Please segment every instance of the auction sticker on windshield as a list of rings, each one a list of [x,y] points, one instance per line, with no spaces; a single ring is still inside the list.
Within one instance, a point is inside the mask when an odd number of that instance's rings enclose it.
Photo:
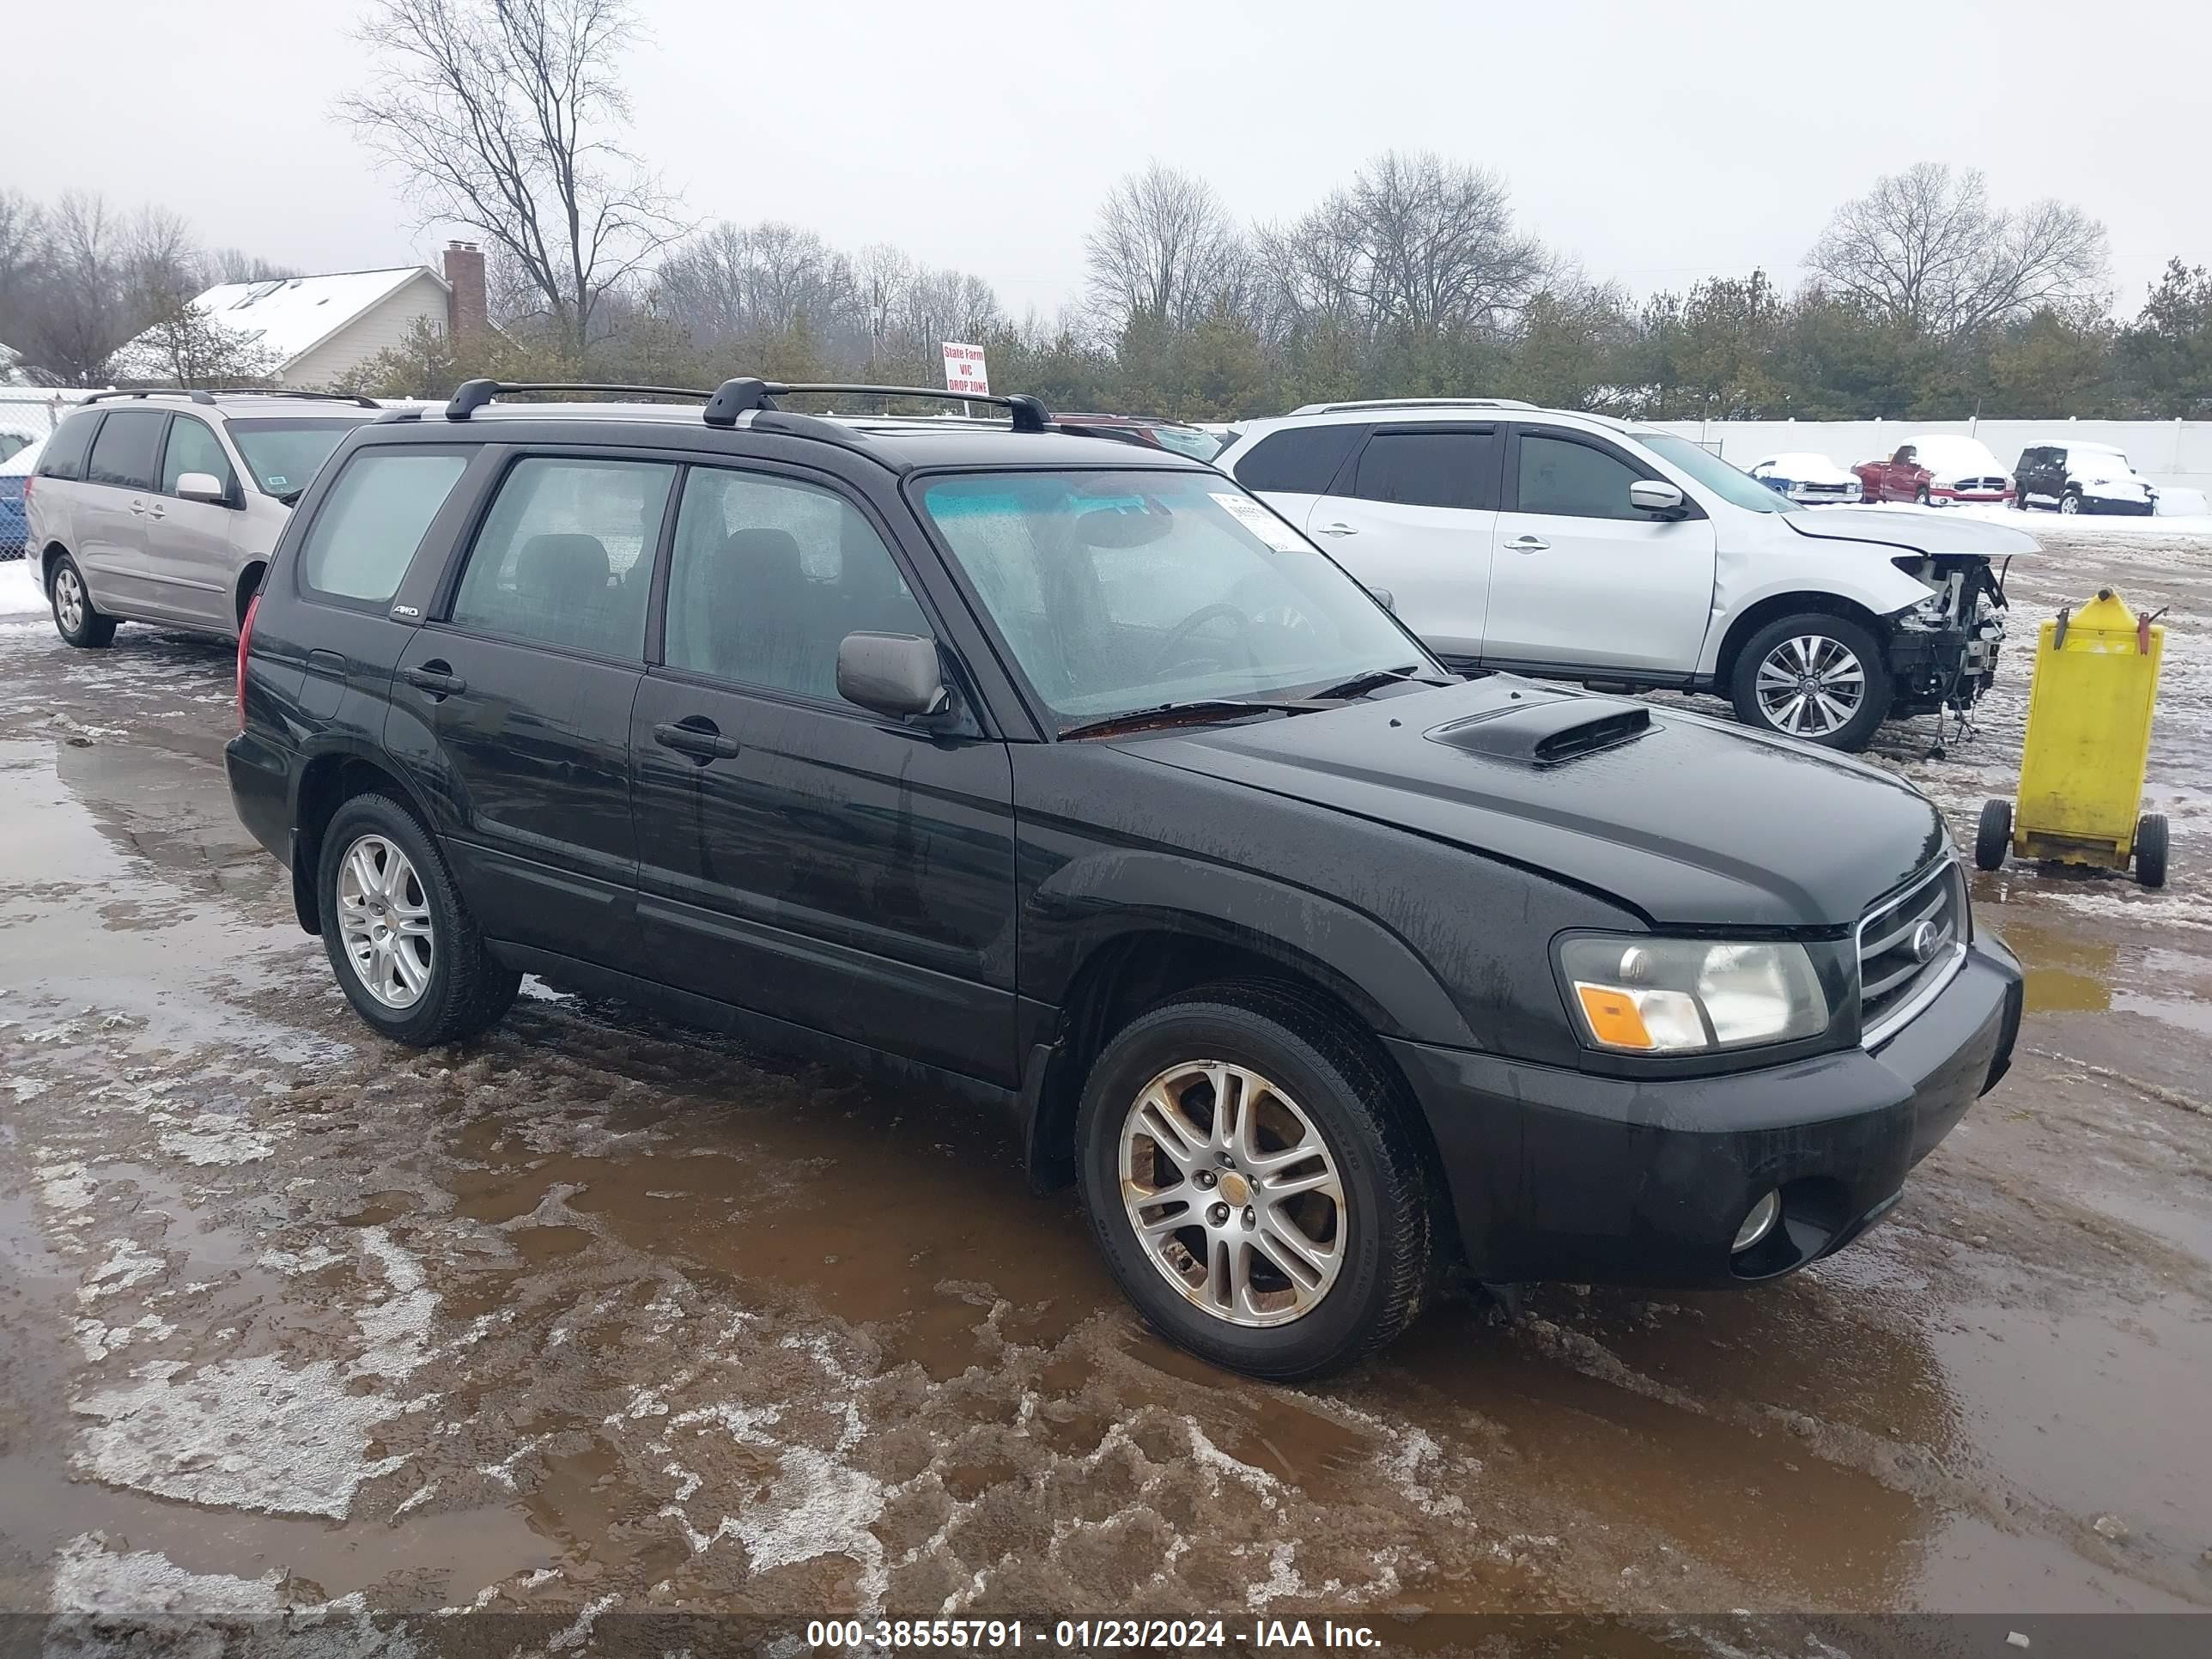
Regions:
[[[1259,503],[1243,495],[1225,492],[1210,492],[1212,498],[1273,550],[1285,552],[1306,550],[1310,545],[1299,533]]]

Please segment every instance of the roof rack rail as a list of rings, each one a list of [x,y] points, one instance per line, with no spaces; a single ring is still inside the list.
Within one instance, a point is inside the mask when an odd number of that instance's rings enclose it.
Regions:
[[[781,383],[741,376],[724,382],[709,401],[702,416],[710,424],[725,427],[734,425],[739,415],[748,410],[776,410],[775,398],[793,395],[860,395],[985,404],[1008,410],[1014,431],[1042,433],[1051,428],[1051,415],[1039,398],[1024,394],[993,395],[960,392],[943,389],[854,383]]]
[[[716,395],[703,389],[587,382],[550,383],[507,383],[488,379],[467,380],[457,388],[444,410],[445,418],[453,421],[465,421],[477,410],[507,395],[523,393],[553,392],[620,392],[628,394],[706,400]]]
[[[184,396],[197,404],[212,405],[216,400],[213,392],[200,388],[164,387],[112,389],[93,392],[80,401],[88,404],[105,400],[127,398],[143,398],[155,396]]]
[[[1358,400],[1311,404],[1299,407],[1290,412],[1294,416],[1373,410],[1440,408],[1535,409],[1538,405],[1522,399],[1480,397],[1455,398],[1408,398]]]
[[[254,396],[349,403],[363,408],[380,409],[385,406],[376,400],[362,394],[290,387],[215,387],[211,388],[149,387],[107,390],[93,393],[82,401],[88,403],[107,399],[161,396],[183,396],[199,404],[212,404],[221,397]]]

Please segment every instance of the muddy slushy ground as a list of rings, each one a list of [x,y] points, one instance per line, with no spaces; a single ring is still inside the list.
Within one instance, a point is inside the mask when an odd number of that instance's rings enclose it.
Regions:
[[[234,822],[219,762],[231,725],[230,653],[222,645],[126,627],[109,653],[70,652],[39,615],[0,616],[0,1609],[518,1609],[556,1615],[574,1633],[610,1612],[1597,1610],[1683,1616],[1718,1650],[1731,1609],[2081,1611],[2212,1607],[2212,542],[2037,518],[2049,551],[2012,579],[2024,621],[2113,581],[2136,604],[2174,605],[2150,793],[2176,828],[2170,889],[2026,870],[1974,878],[1978,911],[2030,964],[2029,1012],[2014,1073],[1921,1168],[1889,1222],[1833,1261],[1754,1293],[1652,1296],[1564,1286],[1446,1303],[1379,1360],[1323,1386],[1271,1389],[1211,1370],[1147,1335],[1094,1260],[1073,1198],[1028,1196],[1008,1149],[955,1106],[769,1057],[536,984],[480,1044],[418,1054],[370,1037],[290,917],[284,878]],[[2028,659],[2021,626],[1975,741],[1930,760],[1931,721],[1893,727],[1879,752],[1942,801],[1960,835],[2016,768]],[[34,602],[21,565],[0,566],[0,614]]]

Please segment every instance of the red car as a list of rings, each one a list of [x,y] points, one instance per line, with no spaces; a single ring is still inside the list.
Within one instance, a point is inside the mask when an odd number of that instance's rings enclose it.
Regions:
[[[1974,438],[1933,434],[1901,444],[1889,459],[1864,462],[1851,469],[1860,482],[1863,501],[1913,501],[1931,505],[1960,502],[2008,503],[2014,494],[2011,478],[1985,447]]]

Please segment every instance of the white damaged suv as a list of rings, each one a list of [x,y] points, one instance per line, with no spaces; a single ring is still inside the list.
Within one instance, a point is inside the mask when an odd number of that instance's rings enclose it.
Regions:
[[[1747,724],[1834,748],[1862,749],[1884,719],[1971,707],[1990,684],[2003,632],[2002,573],[1991,562],[2038,550],[2033,537],[1998,525],[1908,508],[1839,507],[1806,510],[1680,436],[1607,418],[1495,399],[1430,399],[1314,405],[1249,425],[1216,462],[1319,543],[1370,588],[1385,592],[1401,618],[1454,666],[1514,671],[1616,691],[1668,688],[1722,694]]]

